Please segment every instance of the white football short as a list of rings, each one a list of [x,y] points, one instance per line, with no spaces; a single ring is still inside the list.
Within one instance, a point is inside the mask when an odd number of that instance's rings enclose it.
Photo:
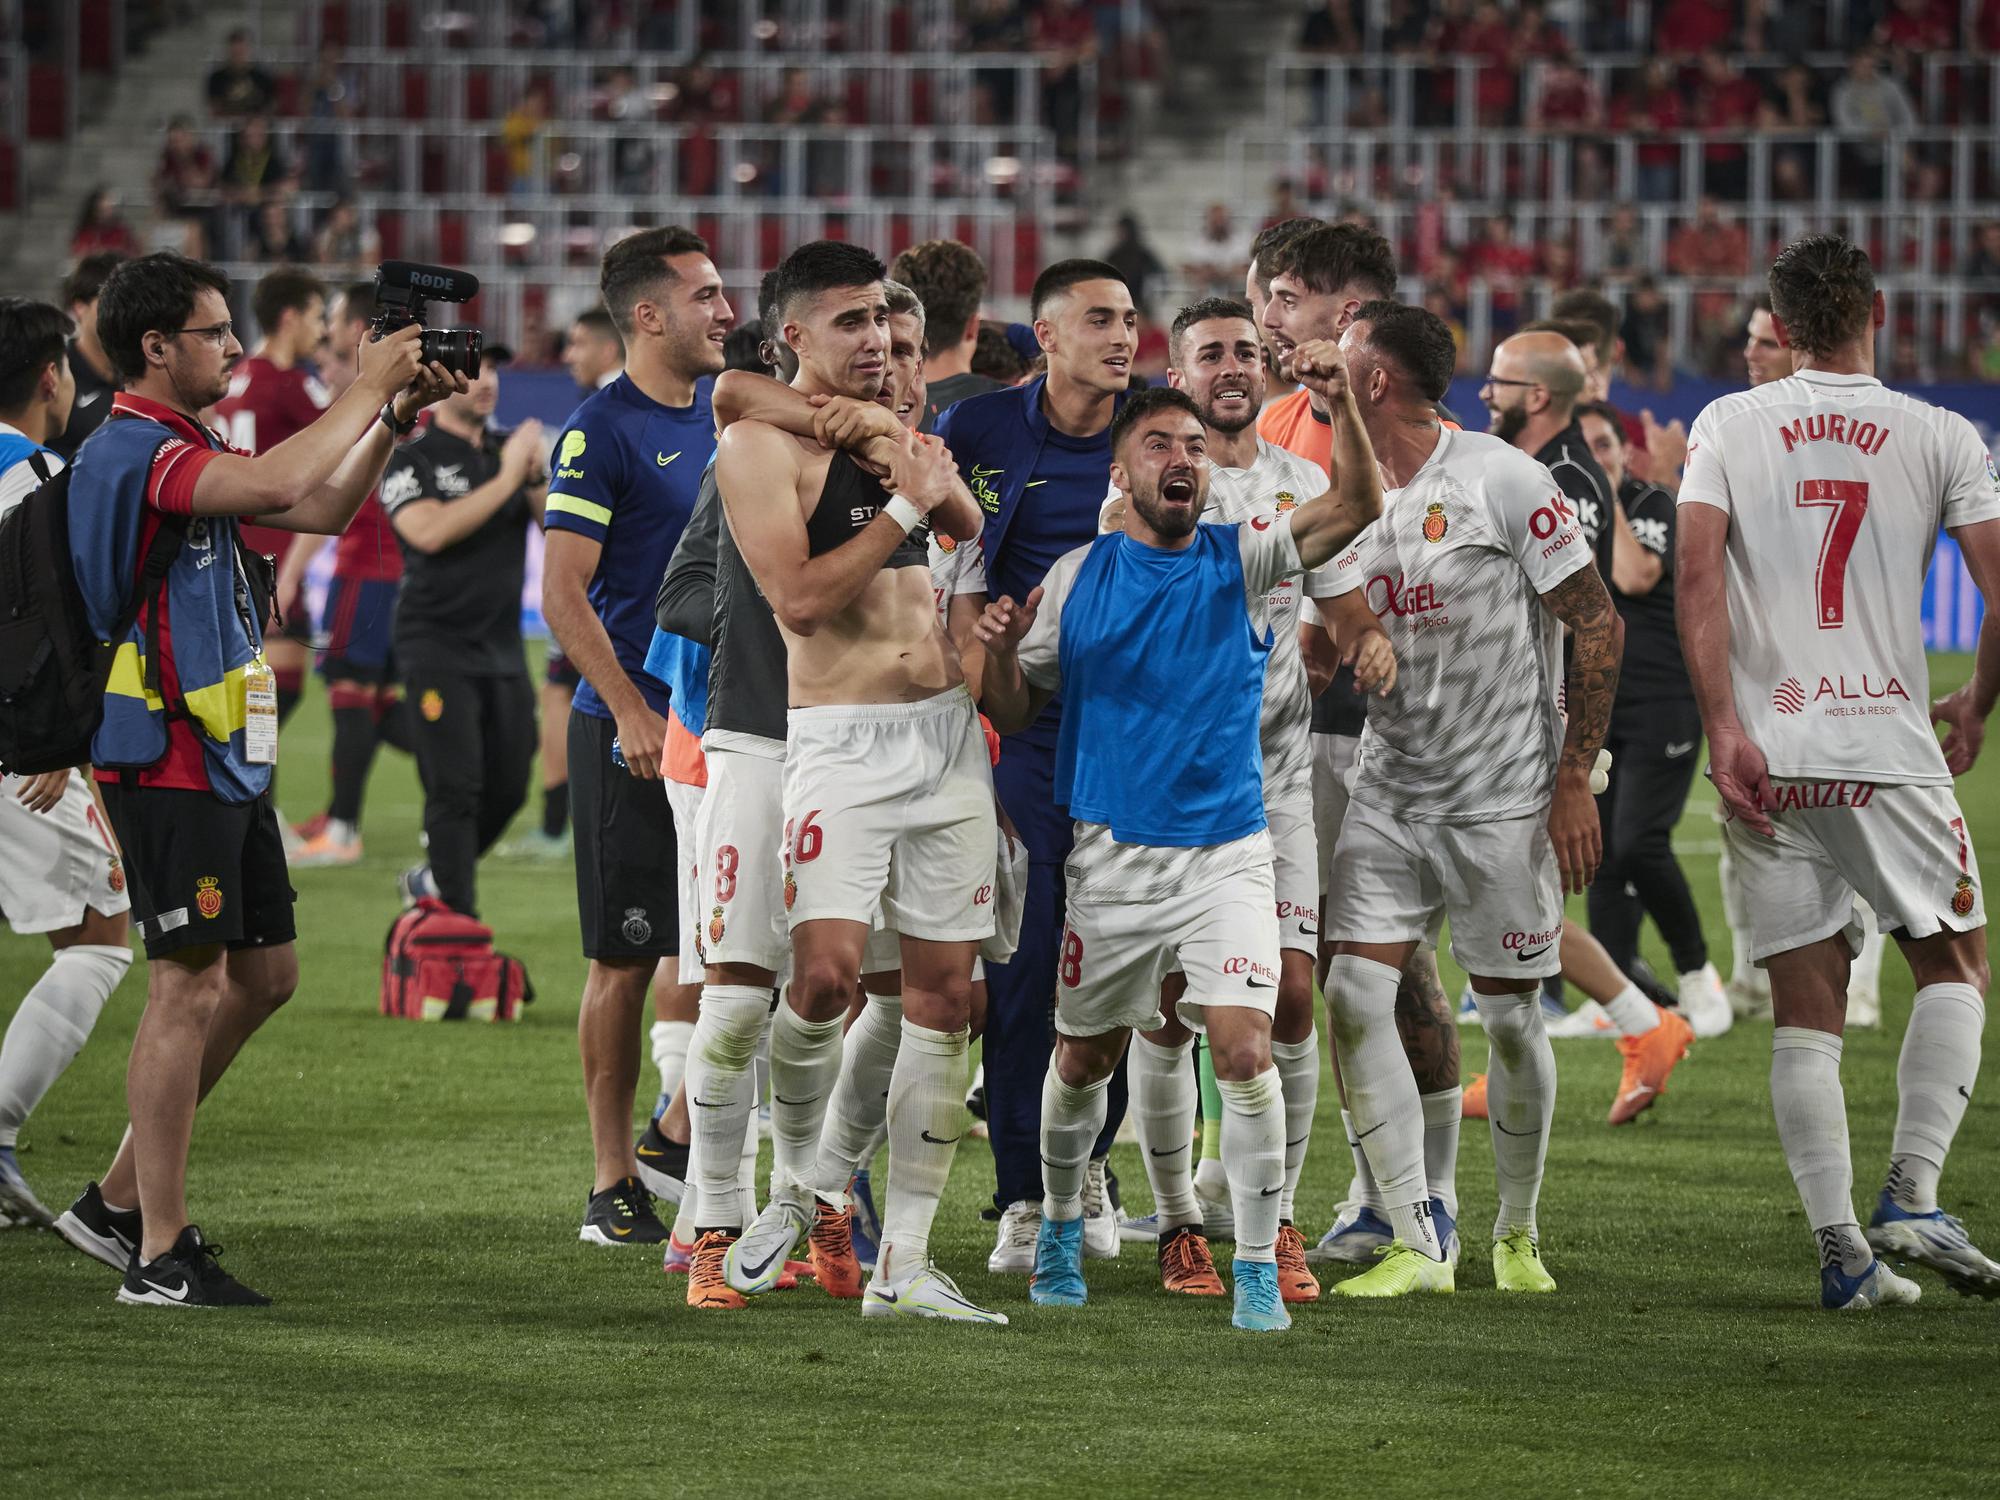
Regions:
[[[702,875],[703,864],[698,839],[699,814],[705,788],[667,779],[665,783],[681,865],[678,900],[683,930],[678,956],[678,980],[683,984],[700,984],[704,977],[704,930],[709,916],[703,902]]]
[[[778,972],[789,966],[790,943],[784,922],[783,791],[785,766],[782,746],[771,739],[713,730],[703,738],[709,783],[698,807],[696,845],[702,868],[696,905],[705,961],[708,965],[741,964]]]
[[[904,935],[926,941],[981,941],[993,934],[996,840],[992,777],[985,738],[970,695],[961,687],[915,703],[791,709],[783,785],[786,851],[785,908],[791,926],[825,918],[883,924]]]
[[[1312,801],[1318,870],[1318,896],[1325,899],[1334,889],[1334,857],[1349,804],[1349,779],[1356,757],[1360,736],[1313,733],[1310,737],[1312,748]]]
[[[1950,786],[1892,785],[1850,781],[1773,781],[1780,808],[1770,815],[1775,837],[1765,838],[1732,818],[1722,831],[1742,888],[1751,959],[1758,961],[1843,933],[1857,955],[1869,928],[1853,908],[1857,893],[1874,908],[1876,929],[1915,938],[1978,929],[1986,923],[1977,861],[1964,817]]]
[[[108,916],[127,911],[130,903],[122,864],[107,825],[81,775],[72,770],[61,800],[47,813],[34,813],[18,801],[22,778],[0,774],[0,905],[15,933],[25,935],[48,933],[80,924],[88,908]]]
[[[994,902],[995,930],[981,945],[975,964],[975,979],[983,975],[982,961],[1000,963],[1009,962],[1019,947],[1026,895],[1029,861],[1025,842],[1011,838],[998,826],[996,818],[996,873]]]
[[[1465,824],[1406,821],[1356,798],[1347,809],[1334,861],[1340,876],[1328,898],[1326,933],[1331,941],[1378,943],[1435,942],[1441,918],[1450,918],[1452,955],[1468,974],[1497,979],[1537,980],[1560,972],[1563,904],[1557,865],[1543,817],[1528,816]]]
[[[1276,1011],[1280,941],[1271,861],[1267,860],[1215,881],[1161,879],[1160,890],[1169,893],[1149,901],[1107,901],[1071,896],[1058,960],[1056,1026],[1061,1034],[1091,1037],[1122,1028],[1150,1032],[1165,1023],[1160,1008],[1161,981],[1176,970],[1186,975],[1187,989],[1176,1007],[1180,1021],[1196,1031],[1205,1031],[1204,1006],[1238,1005],[1272,1016]],[[1184,850],[1190,861],[1213,851]]]
[[[1275,911],[1280,924],[1280,946],[1317,955],[1320,939],[1320,863],[1317,851],[1313,806],[1306,801],[1266,807],[1266,817],[1273,848]]]

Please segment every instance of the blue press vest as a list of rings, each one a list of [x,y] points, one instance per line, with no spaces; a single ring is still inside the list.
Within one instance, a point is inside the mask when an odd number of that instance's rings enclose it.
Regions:
[[[1077,821],[1108,825],[1118,842],[1164,847],[1207,847],[1251,836],[1265,827],[1259,723],[1270,633],[1256,631],[1249,616],[1236,526],[1204,524],[1185,551],[1154,550],[1117,531],[1094,541],[1062,606],[1058,650],[1064,708],[1057,745],[1056,798]]]

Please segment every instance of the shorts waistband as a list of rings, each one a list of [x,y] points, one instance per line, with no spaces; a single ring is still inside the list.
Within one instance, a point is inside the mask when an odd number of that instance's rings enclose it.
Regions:
[[[763,759],[782,761],[785,757],[785,741],[739,731],[708,729],[701,738],[700,743],[704,755],[739,753]]]
[[[789,708],[788,726],[853,723],[906,723],[973,711],[973,704],[967,689],[962,684],[930,697],[912,702],[858,705],[825,705]]]

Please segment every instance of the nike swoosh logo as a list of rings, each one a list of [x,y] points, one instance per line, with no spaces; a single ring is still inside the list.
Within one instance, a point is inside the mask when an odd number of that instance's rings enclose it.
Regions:
[[[1691,752],[1695,746],[1694,740],[1678,744],[1669,744],[1664,747],[1664,755],[1668,758],[1679,758]]]
[[[1191,1149],[1191,1143],[1164,1150],[1149,1147],[1149,1154],[1155,1158],[1166,1158]]]
[[[1037,480],[1031,480],[1024,485],[1024,489],[1038,487],[1049,482],[1046,478]]]
[[[745,1267],[745,1275],[752,1280],[760,1279],[783,1251],[783,1246],[755,1266]]]
[[[704,1101],[694,1096],[690,1096],[693,1104],[698,1107],[709,1108],[718,1108],[725,1107],[725,1101]]]
[[[629,1227],[618,1227],[614,1226],[611,1232],[616,1236],[621,1237],[627,1237],[634,1231]]]
[[[87,406],[92,404],[100,398],[103,392],[93,392],[77,399],[76,405],[81,406]]]
[[[899,1294],[890,1289],[873,1290],[872,1294],[878,1302],[894,1306],[899,1300]]]
[[[789,1100],[777,1095],[773,1092],[773,1102],[790,1107],[801,1107],[815,1102],[817,1096],[810,1096],[804,1099]]]
[[[1298,926],[1298,931],[1301,936],[1312,937],[1318,935],[1319,931],[1317,927],[1305,925],[1302,921]]]
[[[931,1136],[927,1130],[920,1130],[920,1139],[933,1144],[946,1145],[956,1144],[963,1136],[942,1139]]]
[[[143,1282],[149,1291],[155,1292],[176,1303],[185,1303],[191,1292],[191,1285],[185,1281],[176,1289],[171,1288],[149,1281]]]
[[[1294,1141],[1286,1141],[1286,1148],[1287,1150],[1297,1147],[1306,1145],[1310,1139],[1309,1134]]]
[[[681,456],[681,451],[677,451],[671,455],[659,454],[656,450],[656,462],[659,467],[665,468]]]
[[[1518,962],[1525,963],[1539,958],[1547,952],[1549,945],[1545,944],[1532,950],[1517,950],[1515,955]]]
[[[1369,1130],[1359,1132],[1355,1138],[1356,1143],[1366,1138],[1376,1132],[1385,1127],[1388,1122],[1385,1120]]]
[[[669,1153],[640,1145],[637,1149],[637,1156],[644,1158],[664,1158]]]
[[[1254,977],[1249,977],[1246,982],[1248,988],[1256,989],[1269,988],[1277,987],[1269,981],[1261,981]]]
[[[1267,1198],[1278,1194],[1283,1191],[1282,1186],[1260,1190],[1260,1197]]]
[[[1512,1137],[1520,1138],[1531,1137],[1541,1133],[1539,1127],[1525,1131],[1516,1132],[1509,1129],[1495,1118],[1492,1122],[1495,1129]]]

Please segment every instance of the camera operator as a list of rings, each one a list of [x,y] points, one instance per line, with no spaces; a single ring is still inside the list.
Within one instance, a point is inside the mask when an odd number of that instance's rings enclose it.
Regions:
[[[118,644],[91,757],[129,875],[130,906],[149,959],[148,994],[127,1071],[131,1127],[111,1169],[65,1216],[65,1236],[107,1260],[130,1256],[119,1300],[136,1305],[261,1305],[269,1301],[219,1269],[214,1249],[188,1220],[186,1166],[196,1104],[255,1029],[289,998],[298,981],[292,891],[269,789],[277,742],[274,678],[262,654],[264,567],[238,544],[238,516],[306,533],[336,534],[348,524],[421,409],[467,383],[438,364],[423,365],[418,327],[361,346],[357,381],[314,424],[255,458],[233,450],[195,415],[223,397],[243,352],[230,323],[227,277],[210,265],[165,251],[120,265],[106,282],[98,306],[98,336],[125,383],[106,422],[78,454],[69,483],[70,548],[93,630]],[[185,539],[130,631],[116,629],[154,539],[166,527]]]
[[[429,863],[403,876],[405,898],[435,894],[460,913],[475,915],[476,864],[524,803],[535,744],[535,693],[525,665],[521,618],[527,532],[542,520],[548,484],[541,426],[531,418],[506,436],[489,427],[508,350],[492,345],[468,391],[440,402],[426,431],[395,454],[383,482],[380,498],[404,551],[404,576],[396,611],[393,653],[402,671],[414,750],[425,794],[424,821]]]

